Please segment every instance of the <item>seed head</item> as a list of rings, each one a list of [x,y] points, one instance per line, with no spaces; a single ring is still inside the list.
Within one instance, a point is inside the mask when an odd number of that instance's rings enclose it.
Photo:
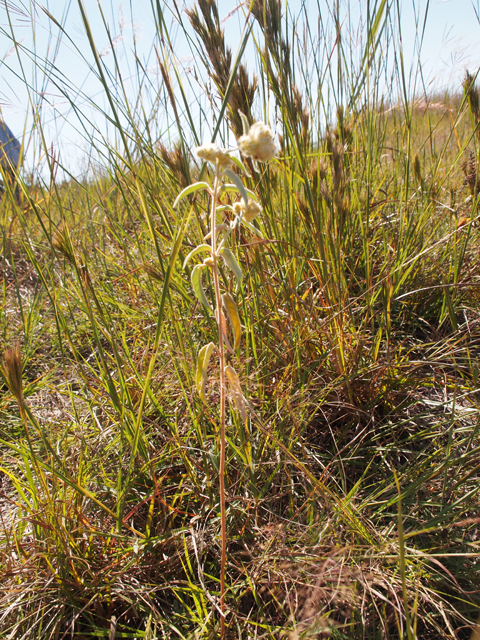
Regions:
[[[203,160],[208,161],[214,164],[218,163],[219,168],[223,169],[227,168],[233,164],[233,161],[227,152],[221,149],[214,143],[206,143],[201,146],[196,148],[195,152],[198,157]]]
[[[14,346],[7,349],[4,354],[3,373],[5,380],[9,389],[16,399],[19,404],[23,404],[22,365],[20,347],[17,342]]]
[[[164,278],[162,273],[153,265],[149,263],[145,262],[142,266],[143,270],[153,279],[158,281],[163,282]]]
[[[274,141],[273,134],[269,126],[260,121],[253,124],[247,133],[241,136],[238,141],[238,145],[241,152],[244,156],[249,157],[257,161],[263,162],[267,162],[275,156],[277,150]]]
[[[247,209],[243,200],[238,202],[234,203],[232,208],[235,215],[238,216],[242,213],[242,218],[247,222],[252,222],[262,211],[261,206],[256,202],[250,199],[249,198],[248,205]]]

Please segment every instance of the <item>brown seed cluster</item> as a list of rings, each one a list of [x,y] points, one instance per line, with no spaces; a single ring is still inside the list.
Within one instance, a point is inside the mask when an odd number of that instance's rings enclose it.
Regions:
[[[477,169],[477,165],[476,161],[472,152],[470,152],[468,160],[462,164],[462,170],[465,176],[463,183],[464,186],[469,186],[470,194],[475,197],[478,193],[480,180]]]
[[[479,93],[478,89],[475,85],[475,77],[467,71],[463,83],[464,95],[468,102],[470,109],[475,120],[477,124],[480,122],[480,104]]]
[[[217,5],[214,0],[198,0],[197,6],[186,11],[193,28],[202,41],[211,66],[205,62],[208,73],[219,91],[222,98],[226,95],[227,87],[229,83],[232,70],[232,50],[226,45],[224,31],[221,27]],[[228,112],[227,117],[234,133],[238,137],[242,132],[242,122],[238,112],[239,110],[251,117],[251,109],[258,85],[257,77],[250,79],[246,67],[241,63],[237,69],[230,91],[228,99]]]
[[[178,180],[180,187],[184,188],[190,183],[189,162],[183,148],[182,142],[180,140],[172,149],[168,149],[164,144],[160,142],[157,147],[160,156],[163,162],[170,172],[173,177]]]
[[[3,374],[8,387],[10,391],[15,397],[20,406],[23,402],[23,392],[22,371],[22,367],[20,345],[17,343],[9,348],[7,348],[4,354],[3,369]]]

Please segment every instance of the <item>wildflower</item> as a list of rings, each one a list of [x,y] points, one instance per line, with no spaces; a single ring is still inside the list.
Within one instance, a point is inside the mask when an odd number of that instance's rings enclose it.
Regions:
[[[242,219],[249,223],[253,221],[262,211],[261,206],[256,202],[250,199],[249,198],[248,204],[248,208],[245,207],[244,201],[234,203],[232,208],[235,215],[237,216],[242,215]]]
[[[208,161],[214,164],[218,161],[219,168],[227,168],[233,164],[232,159],[227,152],[221,149],[214,143],[205,143],[201,146],[196,148],[195,152],[198,157],[203,160]]]
[[[273,137],[273,134],[269,126],[260,121],[255,123],[250,127],[249,131],[240,137],[238,141],[238,145],[241,152],[244,156],[249,157],[257,161],[267,162],[273,158],[276,153],[276,148]]]

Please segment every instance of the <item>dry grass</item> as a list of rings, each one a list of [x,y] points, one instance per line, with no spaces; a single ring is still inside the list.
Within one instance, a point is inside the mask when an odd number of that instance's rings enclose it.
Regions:
[[[232,249],[245,275],[243,293],[236,298],[244,327],[239,356],[231,356],[251,407],[246,427],[231,406],[226,422],[227,638],[470,639],[479,607],[479,349],[480,345],[477,168],[477,89],[465,84],[466,95],[413,98],[400,108],[394,95],[371,96],[363,72],[367,62],[371,87],[386,74],[379,51],[398,46],[390,31],[395,18],[384,6],[369,40],[371,49],[360,68],[330,67],[325,22],[317,33],[274,0],[254,3],[250,17],[256,48],[256,68],[251,72],[227,46],[216,5],[205,0],[186,14],[179,28],[190,34],[198,73],[219,122],[214,135],[228,137],[228,127],[238,135],[237,111],[239,104],[252,123],[270,103],[281,149],[277,159],[259,170],[250,162],[247,186],[258,195],[264,214],[233,237]],[[166,38],[158,53],[163,70],[162,95],[178,131],[179,143],[151,142],[135,115],[118,133],[137,141],[138,156],[111,146],[101,175],[78,181],[22,183],[22,201],[4,195],[0,207],[3,248],[0,351],[4,353],[0,397],[0,568],[0,632],[7,638],[218,638],[219,631],[221,532],[219,493],[219,388],[211,369],[203,404],[194,388],[198,348],[217,339],[216,321],[196,300],[182,261],[207,233],[208,198],[199,191],[171,208],[180,189],[196,180],[212,180],[208,167],[199,166],[191,152],[204,123],[187,98],[185,79],[172,73],[174,56]],[[344,99],[335,101],[333,91],[326,70],[340,81]],[[220,271],[222,289],[234,291],[229,272]],[[18,339],[22,355],[13,368],[11,348]],[[314,78],[325,78],[320,100]]]

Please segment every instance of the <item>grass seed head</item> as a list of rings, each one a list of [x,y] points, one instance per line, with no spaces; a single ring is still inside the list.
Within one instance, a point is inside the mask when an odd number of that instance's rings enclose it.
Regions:
[[[470,152],[468,160],[462,164],[462,170],[465,176],[465,178],[463,182],[463,186],[469,186],[470,194],[475,197],[478,192],[478,187],[480,180],[476,161],[474,156],[472,152]]]
[[[149,263],[145,262],[142,266],[144,272],[154,280],[161,282],[163,282],[164,278],[164,277],[161,271],[153,265]]]
[[[172,149],[168,149],[163,143],[158,143],[158,150],[161,157],[166,166],[178,181],[182,188],[188,186],[190,177],[189,172],[188,159],[185,155],[183,148],[182,143],[178,142]]]
[[[202,43],[202,49],[206,54],[203,60],[208,74],[219,91],[220,96],[225,96],[229,85],[232,68],[232,51],[226,44],[224,31],[221,27],[217,4],[214,0],[199,0],[195,8],[185,10],[193,28],[198,35]],[[239,108],[250,114],[258,84],[254,75],[251,81],[246,67],[240,64],[233,80],[228,99],[228,108],[227,118],[236,136],[240,135],[242,128],[242,123],[238,113]]]
[[[15,397],[19,404],[23,404],[23,391],[22,370],[21,353],[19,344],[17,342],[13,347],[7,348],[4,354],[3,372],[8,388]]]
[[[414,163],[413,162],[413,167],[415,178],[416,178],[418,183],[421,185],[423,181],[421,169],[421,165],[420,160],[418,154],[415,154]]]
[[[74,265],[75,261],[75,256],[74,251],[70,237],[68,231],[64,225],[53,231],[52,238],[52,244],[55,250],[59,252],[65,257],[67,261]]]
[[[467,71],[464,79],[463,84],[464,93],[467,99],[473,115],[477,121],[480,119],[480,106],[479,93],[477,88],[475,85],[475,77]]]
[[[282,4],[281,0],[268,0],[264,2],[261,0],[255,0],[252,4],[251,9],[252,13],[265,33],[266,41],[270,43],[272,47],[278,47],[281,40],[281,35],[282,25],[281,21],[282,13]]]

